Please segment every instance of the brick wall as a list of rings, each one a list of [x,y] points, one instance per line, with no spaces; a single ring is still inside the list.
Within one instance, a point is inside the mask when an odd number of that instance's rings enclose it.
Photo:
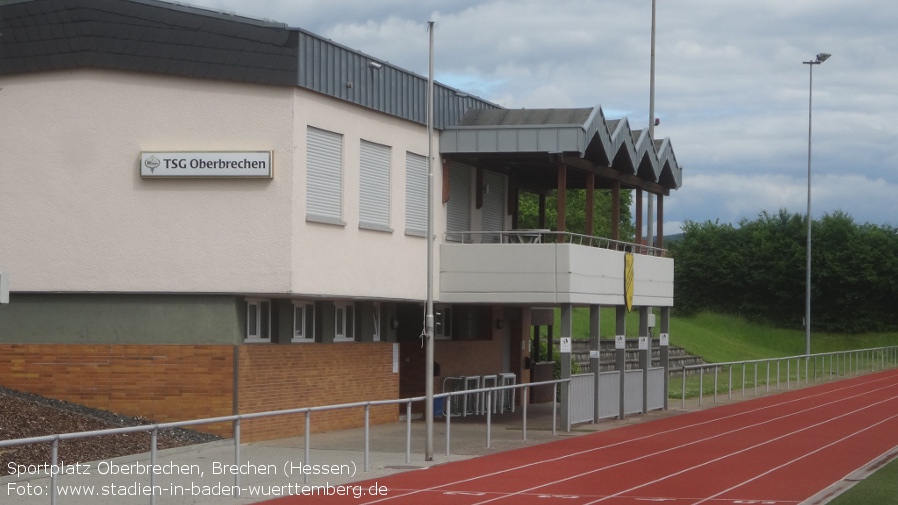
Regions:
[[[231,415],[233,399],[233,347],[225,345],[149,345],[1,344],[0,349],[0,382],[4,387],[67,401],[126,415],[143,417],[162,422]],[[200,430],[224,436],[231,436],[230,423],[196,427]]]
[[[4,344],[0,347],[0,386],[119,413],[166,422],[233,415],[234,347],[214,345],[128,345]],[[239,346],[239,414],[370,400],[398,398],[398,374],[392,373],[392,343],[340,343],[336,344],[282,345],[261,344]],[[304,433],[304,416],[298,415],[244,421],[241,425],[241,440],[249,441],[296,436]],[[359,408],[312,414],[312,430],[318,432],[363,426],[364,410]],[[395,406],[371,408],[371,424],[397,422],[399,409]],[[203,431],[227,437],[232,435],[231,422],[195,428]]]
[[[239,413],[247,413],[374,400],[399,398],[399,374],[392,373],[392,343],[335,343],[333,344],[245,345],[240,347],[239,364]],[[298,436],[304,434],[304,415],[282,416],[244,421],[241,426],[241,439],[247,441]],[[358,408],[311,414],[311,428],[314,433],[362,426],[364,422],[364,409]],[[395,406],[371,407],[371,424],[397,422],[399,409]]]

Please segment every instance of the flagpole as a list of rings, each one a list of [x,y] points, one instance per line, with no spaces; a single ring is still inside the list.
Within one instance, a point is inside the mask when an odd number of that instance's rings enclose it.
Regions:
[[[426,233],[427,249],[427,297],[426,301],[424,335],[426,343],[425,366],[425,422],[426,426],[425,441],[425,461],[433,461],[433,438],[434,406],[433,402],[434,384],[434,341],[433,276],[433,165],[434,94],[433,61],[434,21],[428,21],[429,39],[429,52],[427,101],[428,174],[427,195],[427,229]]]

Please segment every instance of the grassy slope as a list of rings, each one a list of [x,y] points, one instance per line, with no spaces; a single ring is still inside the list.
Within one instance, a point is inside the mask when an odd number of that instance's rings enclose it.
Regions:
[[[670,324],[671,344],[683,347],[708,361],[719,362],[802,355],[805,351],[805,331],[798,329],[780,329],[753,323],[739,317],[710,313],[703,313],[690,317],[672,317]],[[812,332],[812,353],[819,353],[894,345],[898,345],[898,332],[881,334],[833,334]],[[589,333],[589,309],[577,308],[574,312],[572,325],[574,338],[585,338]],[[601,312],[601,334],[603,339],[611,339],[615,334],[615,313],[613,309],[603,308]],[[638,316],[635,311],[627,315],[626,333],[629,338],[636,337],[638,332]],[[560,336],[559,312],[556,311],[555,339]]]
[[[717,362],[801,355],[805,353],[805,332],[801,330],[783,329],[769,327],[747,321],[741,318],[719,314],[703,313],[693,317],[685,318],[671,318],[671,344],[683,347],[709,361]],[[811,353],[818,353],[885,346],[898,344],[898,333],[870,334],[833,334],[812,332],[811,341]]]

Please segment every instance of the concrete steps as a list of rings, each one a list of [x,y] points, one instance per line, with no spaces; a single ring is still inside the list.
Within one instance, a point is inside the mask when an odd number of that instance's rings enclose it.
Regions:
[[[679,369],[685,366],[696,365],[705,363],[701,357],[689,354],[685,349],[675,346],[669,346],[669,366],[671,370]],[[582,373],[590,373],[589,358],[589,340],[577,340],[572,341],[572,361],[578,364]],[[600,371],[610,371],[615,369],[615,354],[614,341],[603,339],[600,343]],[[627,369],[639,369],[638,339],[627,339],[626,364]],[[660,339],[654,338],[652,344],[652,367],[660,366]]]

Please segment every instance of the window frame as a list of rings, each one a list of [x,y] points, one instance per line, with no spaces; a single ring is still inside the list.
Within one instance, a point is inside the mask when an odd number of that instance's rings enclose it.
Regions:
[[[293,324],[291,342],[298,343],[315,343],[316,325],[315,303],[304,300],[292,300],[293,312]],[[297,310],[301,310],[301,321],[297,322]]]
[[[247,298],[246,322],[244,342],[249,343],[271,343],[272,304],[271,299],[267,298]],[[267,314],[264,314],[263,307],[267,307]]]
[[[453,309],[451,305],[436,305],[434,308],[434,340],[453,340]]]
[[[376,342],[381,341],[381,308],[380,303],[373,303],[372,313],[373,325],[372,340]]]
[[[334,342],[355,342],[355,304],[352,302],[334,302]]]

